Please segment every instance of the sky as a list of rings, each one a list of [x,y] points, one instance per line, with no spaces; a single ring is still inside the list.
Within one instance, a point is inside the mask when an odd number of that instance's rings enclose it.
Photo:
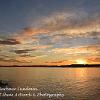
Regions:
[[[100,64],[100,0],[0,0],[0,65],[65,65],[78,63],[99,64]]]

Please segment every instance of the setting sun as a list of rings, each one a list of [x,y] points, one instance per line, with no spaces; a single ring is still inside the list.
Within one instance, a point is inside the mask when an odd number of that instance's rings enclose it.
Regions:
[[[86,64],[87,62],[88,61],[81,59],[76,60],[76,63],[79,64]]]

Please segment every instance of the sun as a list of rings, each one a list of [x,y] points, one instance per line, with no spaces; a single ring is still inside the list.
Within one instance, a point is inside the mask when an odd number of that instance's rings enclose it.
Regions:
[[[81,59],[76,60],[76,63],[79,64],[86,64],[87,62],[88,61]]]

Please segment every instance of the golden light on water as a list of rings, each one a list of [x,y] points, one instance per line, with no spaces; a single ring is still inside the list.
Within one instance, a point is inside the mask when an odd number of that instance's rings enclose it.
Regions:
[[[87,64],[87,61],[83,59],[79,59],[75,61],[77,62],[75,63],[80,64]]]

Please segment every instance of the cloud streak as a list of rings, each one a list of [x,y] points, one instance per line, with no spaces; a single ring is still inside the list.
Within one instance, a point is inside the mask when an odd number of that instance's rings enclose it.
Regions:
[[[1,38],[0,43],[2,45],[14,45],[21,44],[21,42],[15,39],[6,39],[2,40]]]
[[[35,49],[24,49],[22,50],[15,50],[13,51],[17,54],[23,54],[24,52],[24,54],[29,52],[30,51],[35,51]]]

